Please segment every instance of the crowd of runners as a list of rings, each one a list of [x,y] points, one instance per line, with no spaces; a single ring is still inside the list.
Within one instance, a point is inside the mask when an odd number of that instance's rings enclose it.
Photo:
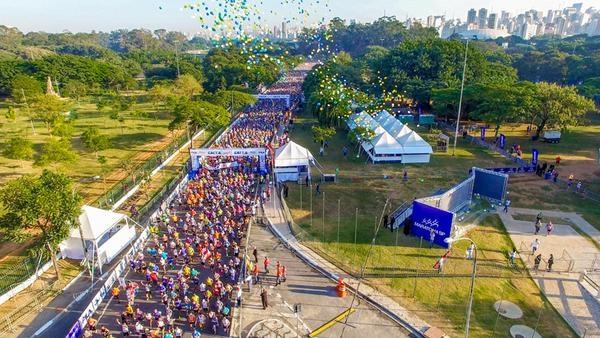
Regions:
[[[242,242],[258,203],[270,197],[268,167],[261,169],[257,158],[249,157],[209,158],[170,203],[162,206],[156,219],[151,220],[150,236],[144,248],[133,257],[129,257],[129,271],[111,290],[107,304],[99,309],[100,315],[89,318],[83,337],[104,337],[127,336],[152,337],[199,337],[204,333],[228,337],[232,322],[233,309],[240,304],[244,279],[241,275],[247,270],[250,279],[256,282],[258,278],[258,258],[255,250],[253,259],[244,256]],[[235,148],[266,147],[273,149],[287,141],[284,128],[299,100],[301,82],[308,70],[300,70],[275,85],[277,91],[286,92],[294,97],[291,107],[286,107],[286,100],[262,100],[243,113],[215,143],[213,147]],[[278,283],[285,278],[285,267],[275,266]],[[263,263],[265,270],[270,266],[267,258]],[[235,164],[225,166],[215,165],[224,163]]]

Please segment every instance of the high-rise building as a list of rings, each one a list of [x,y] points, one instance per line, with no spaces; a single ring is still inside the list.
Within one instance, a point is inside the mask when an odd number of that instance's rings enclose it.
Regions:
[[[434,16],[431,15],[427,17],[426,26],[426,27],[430,28],[428,27],[434,27]]]
[[[566,18],[561,16],[556,18],[556,26],[555,33],[560,36],[561,36],[565,35],[567,28],[568,23]]]
[[[487,9],[483,8],[481,8],[478,13],[479,27],[481,29],[486,28],[487,24]]]
[[[571,7],[575,8],[578,11],[576,12],[581,12],[583,4],[584,3],[574,3]]]
[[[287,39],[287,27],[286,22],[282,22],[281,27],[281,39]]]
[[[554,22],[554,11],[552,10],[548,10],[547,15],[545,19],[545,23],[549,24]]]
[[[492,29],[496,29],[498,22],[497,14],[495,13],[491,13],[488,18],[487,28]]]
[[[537,29],[537,25],[526,22],[527,23],[524,23],[522,28],[521,37],[524,39],[528,39],[534,36],[535,36]]]
[[[502,11],[501,13],[500,24],[505,25],[507,25],[510,18],[510,13],[506,11]]]
[[[472,8],[468,11],[467,20],[467,24],[471,24],[476,22],[477,20],[477,13],[475,9],[473,8]]]

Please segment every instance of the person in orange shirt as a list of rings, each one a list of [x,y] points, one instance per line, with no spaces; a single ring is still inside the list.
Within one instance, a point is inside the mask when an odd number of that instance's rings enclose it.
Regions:
[[[118,286],[116,286],[111,289],[112,294],[113,298],[115,298],[116,299],[118,303],[120,303],[119,294],[120,294],[120,290]]]
[[[268,269],[270,262],[269,258],[266,255],[263,262],[265,273],[266,274],[270,273],[269,272],[269,269]]]

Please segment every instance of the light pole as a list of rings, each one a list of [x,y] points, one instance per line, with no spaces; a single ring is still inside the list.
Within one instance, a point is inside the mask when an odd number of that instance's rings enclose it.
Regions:
[[[477,246],[475,242],[469,238],[465,237],[460,238],[455,239],[451,238],[446,238],[444,241],[449,244],[455,243],[459,241],[464,240],[468,241],[473,244],[474,248],[473,267],[471,276],[471,280],[469,293],[469,297],[466,315],[465,334],[465,338],[469,338],[470,321],[472,305],[473,300],[475,277],[476,277],[477,255]]]
[[[457,143],[458,134],[460,122],[460,118],[462,106],[462,103],[464,88],[465,77],[467,60],[468,49],[468,45],[469,39],[466,40],[465,52],[465,56],[463,66],[463,71],[462,75],[461,88],[459,102],[457,116],[455,133],[454,140],[454,144],[453,149],[452,156],[455,156],[455,152]]]

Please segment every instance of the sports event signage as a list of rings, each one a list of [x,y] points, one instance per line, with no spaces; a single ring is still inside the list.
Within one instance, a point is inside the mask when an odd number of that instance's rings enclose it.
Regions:
[[[268,99],[281,99],[286,100],[286,107],[290,108],[290,95],[282,94],[258,94],[260,95],[255,95],[256,98],[260,100],[263,99],[263,100]]]
[[[539,155],[539,151],[537,149],[533,149],[532,152],[532,157],[531,164],[534,166],[538,164]]]
[[[259,156],[263,162],[266,155],[266,148],[197,148],[195,149],[190,149],[190,155],[192,162],[192,170],[198,170],[200,167],[200,157],[209,157],[230,156],[234,157],[255,156]]]
[[[413,224],[411,228],[411,233],[416,236],[425,238],[426,240],[430,240],[432,231],[435,232],[434,243],[445,248],[449,246],[444,240],[451,236],[452,226],[454,214],[450,212],[416,201],[414,201],[412,214]]]
[[[504,149],[506,145],[506,136],[504,134],[500,134],[499,139],[499,143],[500,143],[499,145],[501,149]]]

